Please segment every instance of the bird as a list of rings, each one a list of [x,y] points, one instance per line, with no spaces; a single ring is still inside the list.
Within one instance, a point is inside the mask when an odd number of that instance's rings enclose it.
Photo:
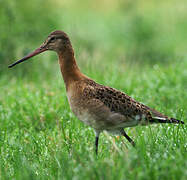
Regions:
[[[72,111],[76,117],[87,125],[93,128],[95,132],[95,153],[98,154],[99,135],[104,131],[116,135],[123,136],[135,147],[135,142],[127,135],[124,129],[128,127],[131,127],[139,125],[148,125],[160,123],[167,123],[184,124],[184,122],[167,116],[161,113],[156,110],[145,105],[137,101],[123,92],[113,88],[99,84],[93,80],[82,73],[77,64],[76,61],[73,48],[70,39],[64,31],[56,30],[51,32],[42,45],[31,53],[19,60],[12,64],[8,66],[10,68],[39,54],[45,51],[55,51],[58,56],[58,60],[60,67],[61,73],[65,84],[68,101]]]

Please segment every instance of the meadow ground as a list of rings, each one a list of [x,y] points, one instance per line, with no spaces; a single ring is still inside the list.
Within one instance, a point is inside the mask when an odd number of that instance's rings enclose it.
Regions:
[[[62,17],[58,14],[58,21],[63,20],[62,26],[57,24],[54,28],[64,30],[69,34],[75,49],[76,58],[80,68],[84,73],[99,83],[113,87],[126,93],[137,100],[170,116],[184,121],[186,125],[161,124],[163,125],[141,126],[126,129],[127,134],[136,142],[136,148],[132,147],[125,138],[113,136],[104,133],[100,136],[98,157],[96,157],[94,149],[95,134],[93,130],[79,121],[71,111],[67,99],[64,85],[59,69],[56,55],[52,52],[46,52],[10,70],[7,67],[9,63],[31,51],[41,43],[53,27],[47,20],[49,27],[39,38],[36,32],[30,36],[26,34],[19,42],[16,38],[21,37],[21,28],[16,30],[19,35],[13,37],[12,30],[0,44],[5,51],[0,52],[1,61],[0,65],[0,179],[124,179],[154,179],[164,179],[183,180],[187,179],[187,135],[186,131],[187,107],[187,58],[185,54],[185,33],[186,24],[182,21],[181,17],[185,17],[181,10],[178,16],[169,11],[164,4],[158,9],[143,7],[144,11],[152,12],[151,16],[144,16],[140,11],[137,15],[133,9],[124,15],[122,10],[105,14],[100,14],[94,10],[81,15],[82,8],[78,17],[73,11],[62,11]],[[173,24],[166,21],[173,15]],[[157,15],[161,16],[163,21],[157,20]],[[165,16],[165,9],[167,10],[169,16]],[[11,48],[15,51],[7,54]],[[155,22],[157,26],[161,29],[155,29]],[[7,45],[6,38],[10,38]],[[37,42],[32,42],[35,37]],[[176,18],[180,16],[180,21]]]
[[[138,179],[186,179],[186,175],[187,158],[186,125],[178,125],[168,124],[143,127],[128,128],[127,132],[135,141],[137,145],[135,149],[122,137],[111,137],[105,133],[101,135],[98,158],[94,153],[94,131],[80,122],[71,112],[67,101],[64,84],[59,73],[55,74],[46,78],[46,74],[41,72],[40,77],[36,77],[32,75],[32,71],[24,74],[12,74],[12,71],[6,71],[9,75],[1,78],[0,85],[1,89],[0,106],[0,140],[1,152],[0,157],[1,179],[8,179],[12,178],[19,179],[54,179],[58,178],[71,179]],[[186,86],[185,84],[186,78],[187,60],[166,65],[158,65],[153,67],[145,66],[136,66],[130,67],[117,63],[108,63],[103,54],[103,60],[105,71],[103,76],[103,67],[96,63],[85,73],[98,82],[109,85],[124,91],[136,99],[169,115],[185,121],[187,102]],[[41,60],[46,55],[41,55]],[[21,68],[25,65],[21,65],[17,68]],[[57,65],[57,60],[53,62]]]

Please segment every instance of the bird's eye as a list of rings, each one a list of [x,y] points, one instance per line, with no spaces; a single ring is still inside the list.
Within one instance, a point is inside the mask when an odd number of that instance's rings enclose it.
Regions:
[[[53,37],[49,40],[52,41],[56,40],[55,39],[55,37]]]

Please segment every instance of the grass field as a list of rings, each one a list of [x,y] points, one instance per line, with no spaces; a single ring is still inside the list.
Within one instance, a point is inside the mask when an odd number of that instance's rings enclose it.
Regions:
[[[71,112],[68,104],[65,92],[64,84],[59,73],[55,74],[46,78],[46,74],[41,72],[40,78],[32,77],[32,71],[27,74],[19,74],[17,76],[11,71],[7,71],[9,75],[1,78],[0,85],[1,89],[0,106],[0,142],[1,152],[0,156],[1,178],[8,179],[12,178],[19,179],[82,179],[173,179],[186,179],[187,173],[186,167],[187,165],[187,142],[186,125],[155,125],[147,127],[137,127],[127,129],[127,132],[135,141],[137,145],[135,149],[122,137],[119,138],[110,136],[105,133],[101,135],[98,158],[94,153],[94,131],[80,122]],[[185,121],[187,104],[186,100],[187,96],[186,91],[186,79],[187,59],[180,62],[176,62],[169,65],[158,65],[153,67],[147,66],[140,66],[120,65],[116,60],[116,63],[108,64],[103,53],[102,57],[103,61],[101,66],[99,66],[100,62],[94,64],[89,70],[85,70],[86,74],[93,78],[98,82],[120,89],[132,96],[136,99],[169,115]],[[44,59],[46,55],[41,55],[40,60]],[[103,77],[103,66],[106,70]],[[23,64],[16,68],[23,68]],[[57,65],[57,60],[53,62]]]
[[[58,15],[58,22],[54,29],[64,29],[69,34],[75,49],[76,58],[80,68],[85,74],[100,83],[123,91],[137,100],[170,116],[184,121],[186,125],[177,125],[169,124],[146,126],[140,126],[126,129],[127,134],[136,142],[136,148],[132,147],[125,138],[113,136],[104,133],[100,136],[98,157],[96,157],[94,149],[95,134],[93,130],[82,123],[75,117],[71,111],[67,100],[64,83],[58,66],[57,57],[53,52],[46,52],[10,70],[7,65],[31,51],[41,43],[51,30],[51,26],[38,38],[37,33],[32,37],[25,35],[21,42],[26,45],[15,44],[18,40],[9,41],[13,44],[9,47],[0,45],[8,53],[11,47],[15,47],[14,53],[4,60],[6,53],[0,53],[1,60],[0,75],[0,179],[110,179],[133,179],[150,179],[187,180],[187,135],[186,131],[187,107],[187,59],[185,55],[186,47],[185,37],[186,33],[184,30],[186,26],[180,18],[180,23],[177,17],[186,17],[183,13],[177,15],[171,24],[167,22],[172,12],[165,16],[165,4],[155,10],[150,4],[152,11],[146,5],[142,7],[146,12],[152,12],[151,16],[141,15],[141,10],[139,13],[141,21],[136,18],[137,14],[132,11],[124,15],[122,10],[110,11],[111,7],[106,6],[107,12],[94,11],[84,13],[80,7],[78,17],[75,12],[66,9],[62,12],[63,16]],[[29,44],[28,40],[36,37],[37,41]],[[163,17],[162,21],[156,19],[158,14]],[[154,22],[162,29],[154,29]],[[169,24],[173,27],[168,34]],[[62,26],[59,24],[63,20]]]

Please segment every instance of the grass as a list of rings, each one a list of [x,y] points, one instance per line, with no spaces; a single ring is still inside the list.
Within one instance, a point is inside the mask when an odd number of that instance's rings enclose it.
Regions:
[[[94,140],[95,138],[93,130],[80,122],[72,113],[69,107],[65,92],[65,88],[59,72],[57,74],[57,62],[53,61],[54,65],[55,64],[49,77],[46,78],[45,73],[41,72],[39,76],[34,76],[30,70],[27,74],[17,73],[16,78],[14,70],[7,71],[8,75],[1,77],[0,84],[1,89],[0,104],[0,168],[0,175],[1,179],[186,179],[187,175],[186,164],[187,155],[186,151],[187,145],[186,125],[156,125],[144,127],[127,128],[127,132],[135,141],[137,145],[135,149],[122,137],[110,136],[104,132],[101,136],[99,144],[99,154],[97,158],[94,153]],[[154,66],[146,65],[130,64],[121,64],[113,59],[108,62],[104,55],[100,58],[103,59],[101,66],[98,65],[102,62],[93,61],[93,65],[88,64],[82,65],[82,70],[88,75],[98,82],[123,90],[136,99],[173,117],[186,121],[186,110],[187,104],[185,100],[187,98],[186,91],[186,78],[187,60],[175,61],[168,65],[158,64]],[[38,64],[41,62],[32,60],[32,61],[18,66],[15,68],[21,68],[32,63]],[[103,68],[107,69],[103,77]],[[41,59],[48,55],[42,55]]]

